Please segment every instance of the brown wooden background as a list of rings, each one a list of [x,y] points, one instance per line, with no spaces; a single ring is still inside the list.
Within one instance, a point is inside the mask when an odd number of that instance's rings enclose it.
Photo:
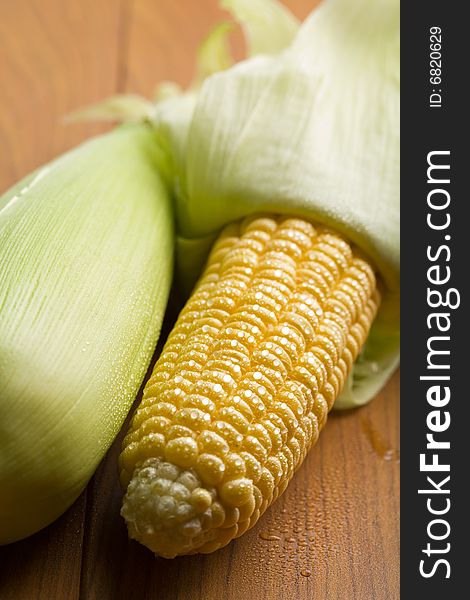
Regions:
[[[397,375],[370,405],[355,411],[332,415],[317,447],[310,454],[283,496],[250,532],[214,555],[167,560],[155,559],[149,551],[128,540],[119,512],[121,493],[117,482],[116,463],[119,441],[111,449],[88,488],[64,516],[48,528],[26,540],[0,548],[0,600],[88,600],[147,599],[170,600],[263,599],[394,600],[398,598],[399,513],[399,422],[398,379]],[[191,79],[194,53],[202,37],[223,14],[212,0],[0,0],[0,192],[31,170],[89,136],[105,129],[100,125],[63,125],[60,118],[74,109],[118,92],[131,91],[149,95],[157,82],[167,78],[185,84]],[[318,0],[288,0],[284,1],[299,17],[305,17]],[[240,36],[235,36],[235,47],[240,55]]]

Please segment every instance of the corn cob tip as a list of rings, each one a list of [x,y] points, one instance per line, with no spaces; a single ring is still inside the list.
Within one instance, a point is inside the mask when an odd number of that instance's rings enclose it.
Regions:
[[[127,523],[130,537],[139,541],[163,558],[173,558],[178,555],[194,553],[204,545],[208,553],[221,545],[221,539],[211,544],[215,537],[215,531],[226,519],[225,511],[218,499],[216,488],[203,485],[195,470],[182,468],[154,457],[144,462],[142,466],[137,468],[125,496],[121,513]]]

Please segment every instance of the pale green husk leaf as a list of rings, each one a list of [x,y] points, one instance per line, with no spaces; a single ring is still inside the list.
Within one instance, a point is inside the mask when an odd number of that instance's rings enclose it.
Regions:
[[[154,106],[151,102],[140,96],[132,94],[118,94],[91,105],[78,109],[66,116],[64,120],[68,123],[86,121],[107,121],[130,122],[139,122],[144,120],[150,118],[153,112]]]
[[[282,3],[275,0],[221,0],[221,6],[230,12],[233,16],[243,27],[246,39],[248,56],[253,56],[259,54],[276,54],[285,49],[294,39],[299,27],[299,22],[295,17]]]
[[[0,545],[26,536],[49,524],[71,504],[86,485],[119,430],[141,384],[156,345],[167,300],[173,269],[173,227],[170,201],[156,168],[158,156],[151,126],[126,126],[86,143],[29,176],[0,198]]]
[[[213,28],[202,43],[198,51],[196,63],[196,74],[193,86],[198,87],[208,77],[213,74],[226,69],[233,65],[234,61],[231,52],[229,44],[229,34],[234,30],[234,24],[230,22],[221,22]]]

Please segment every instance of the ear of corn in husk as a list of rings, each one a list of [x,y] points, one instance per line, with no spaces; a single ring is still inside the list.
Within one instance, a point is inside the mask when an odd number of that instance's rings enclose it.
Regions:
[[[326,1],[295,33],[277,2],[228,0],[224,4],[241,18],[255,57],[209,78],[191,103],[181,97],[187,109],[177,120],[166,105],[158,105],[152,122],[172,158],[172,179],[177,201],[180,276],[189,289],[221,227],[247,215],[269,212],[284,214],[227,225],[212,250],[206,268],[166,344],[123,445],[120,462],[122,483],[127,489],[122,509],[130,534],[162,557],[212,552],[250,528],[283,490],[315,441],[333,404],[346,408],[369,401],[394,370],[398,360],[398,183],[399,122],[398,51],[398,3],[394,0],[348,2],[341,0]],[[280,42],[264,45],[271,24],[260,15],[263,6],[275,21],[270,29]],[[382,284],[380,299],[372,266],[378,270]]]
[[[0,543],[9,543],[39,530],[61,514],[82,491],[119,430],[146,372],[158,337],[172,276],[173,248],[173,227],[169,199],[158,174],[157,164],[159,159],[151,127],[129,125],[90,141],[27,177],[0,199]]]

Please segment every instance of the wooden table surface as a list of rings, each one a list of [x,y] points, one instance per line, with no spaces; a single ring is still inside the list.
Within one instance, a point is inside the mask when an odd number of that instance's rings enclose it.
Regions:
[[[215,554],[169,560],[159,559],[135,542],[128,541],[125,526],[119,515],[121,493],[118,486],[116,463],[120,440],[116,441],[84,493],[58,521],[29,539],[0,548],[0,600],[91,600],[144,599],[171,600],[261,599],[396,600],[399,596],[399,425],[398,374],[367,407],[331,416],[325,431],[282,497],[249,533]],[[225,16],[213,0],[0,0],[0,192],[26,173],[89,136],[105,129],[97,124],[64,125],[60,118],[74,109],[118,92],[129,91],[150,95],[157,81],[170,79],[185,84],[191,79],[193,59],[198,43],[214,22]],[[307,15],[317,0],[290,0],[285,2],[301,19]],[[235,47],[240,55],[240,37],[235,36]],[[167,331],[174,315],[167,316]]]

